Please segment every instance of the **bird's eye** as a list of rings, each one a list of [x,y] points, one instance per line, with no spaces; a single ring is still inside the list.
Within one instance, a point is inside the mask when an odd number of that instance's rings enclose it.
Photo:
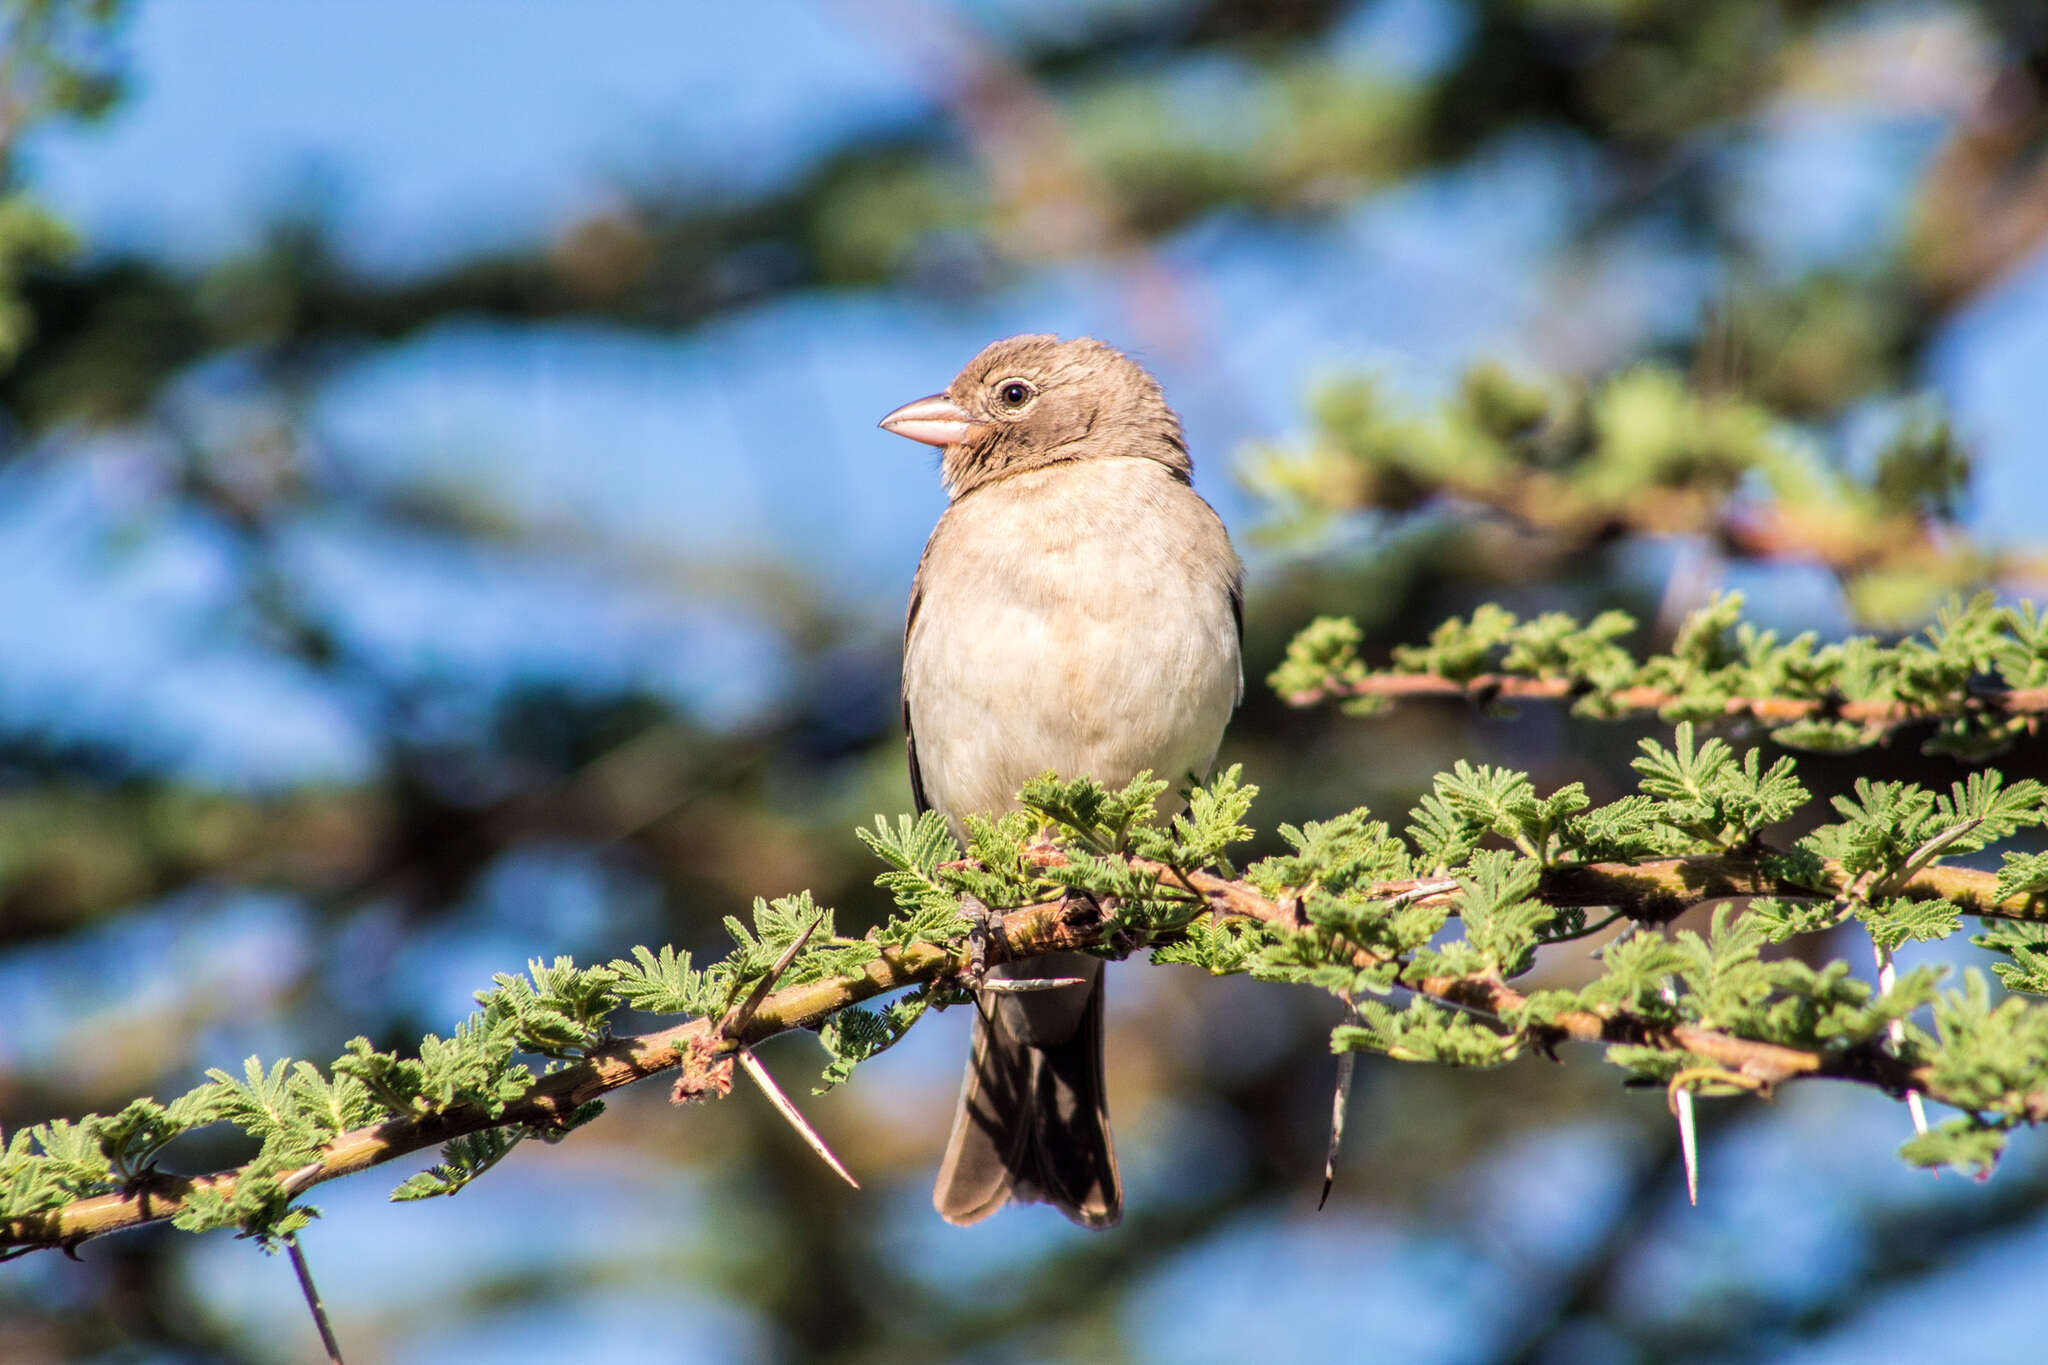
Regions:
[[[999,400],[1004,406],[1014,409],[1023,407],[1034,394],[1035,390],[1025,381],[1013,379],[1002,383],[997,390]]]

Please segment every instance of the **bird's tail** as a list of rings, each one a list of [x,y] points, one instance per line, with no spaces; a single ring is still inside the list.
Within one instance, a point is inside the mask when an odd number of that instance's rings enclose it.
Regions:
[[[1122,1190],[1107,1113],[1103,1058],[1103,960],[1079,954],[1056,954],[994,968],[990,975],[1010,978],[1081,977],[1084,984],[1031,992],[982,992],[973,1047],[952,1132],[934,1191],[934,1206],[949,1222],[966,1225],[992,1214],[1007,1201],[1052,1203],[1072,1221],[1092,1229],[1112,1226],[1120,1219]]]

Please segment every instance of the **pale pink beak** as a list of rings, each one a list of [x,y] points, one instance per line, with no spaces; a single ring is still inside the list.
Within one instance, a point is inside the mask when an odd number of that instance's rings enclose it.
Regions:
[[[940,447],[966,442],[977,425],[967,413],[942,392],[903,405],[880,420],[879,427],[912,440]]]

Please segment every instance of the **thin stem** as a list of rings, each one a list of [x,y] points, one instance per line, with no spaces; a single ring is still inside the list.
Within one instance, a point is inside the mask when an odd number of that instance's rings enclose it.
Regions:
[[[1927,706],[1889,700],[1841,701],[1830,698],[1767,696],[1733,697],[1723,704],[1723,717],[1775,726],[1822,716],[1885,729],[1962,714],[2028,716],[2048,713],[2048,686],[1974,693],[1953,706]],[[1392,702],[1436,698],[1490,702],[1499,700],[1566,701],[1595,690],[1581,680],[1488,673],[1465,679],[1418,673],[1380,672],[1345,681],[1332,680],[1284,697],[1291,706],[1309,706],[1338,697],[1370,697]],[[1616,713],[1658,712],[1680,698],[1676,694],[1654,686],[1629,686],[1603,696]]]
[[[506,1126],[554,1128],[592,1099],[654,1075],[682,1071],[679,1088],[706,1099],[729,1089],[732,1053],[783,1031],[816,1026],[847,1006],[904,988],[958,976],[966,964],[963,944],[916,943],[886,949],[857,971],[774,990],[731,1020],[699,1019],[646,1035],[614,1038],[581,1061],[536,1079],[524,1095],[501,1106],[454,1105],[431,1114],[391,1116],[338,1135],[281,1182],[290,1195],[463,1135]],[[1945,1101],[1948,1092],[1929,1066],[1914,1067],[1887,1052],[1800,1048],[1691,1025],[1648,1020],[1625,1007],[1567,1010],[1527,1029],[1531,1043],[1543,1048],[1566,1041],[1647,1045],[1687,1052],[1758,1087],[1802,1077],[1836,1078]],[[1633,918],[1666,918],[1692,905],[1738,896],[1778,893],[1754,859],[1692,858],[1645,864],[1562,864],[1546,870],[1537,893],[1555,906],[1622,905]],[[200,1198],[232,1198],[241,1168],[197,1176],[153,1175],[112,1191],[0,1220],[0,1247],[61,1246],[171,1218]],[[1007,962],[1102,946],[1111,931],[1096,913],[1063,897],[1003,914],[991,958]],[[1922,872],[1900,891],[1909,896],[1952,899],[1971,913],[2041,920],[2045,914],[2025,897],[1996,898],[1994,873],[1937,866]],[[1529,999],[1492,972],[1419,978],[1404,968],[1399,985],[1440,1002],[1501,1021],[1525,1010]],[[1272,899],[1247,882],[1190,869],[1185,879],[1220,917],[1250,918],[1289,934],[1301,928],[1287,897]],[[2012,1096],[1997,1112],[2032,1123],[2048,1119],[2048,1089]],[[1443,879],[1418,879],[1373,887],[1378,897],[1442,894]],[[1347,958],[1357,968],[1383,967],[1386,959],[1354,946]],[[1126,856],[1133,870],[1165,875],[1164,864]],[[1822,869],[1814,879],[1838,886],[1848,879],[1837,869]],[[1060,855],[1049,849],[1031,859],[1049,866]],[[1824,888],[1800,887],[1793,894],[1826,894]]]

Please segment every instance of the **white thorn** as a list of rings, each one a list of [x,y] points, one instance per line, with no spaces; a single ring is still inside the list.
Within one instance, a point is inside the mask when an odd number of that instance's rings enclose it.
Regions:
[[[1693,1096],[1690,1089],[1681,1087],[1673,1091],[1673,1105],[1679,1128],[1682,1157],[1684,1162],[1689,1203],[1696,1208],[1698,1201],[1698,1165]]]
[[[1051,978],[990,978],[981,983],[980,989],[1002,993],[1024,993],[1056,989],[1085,984],[1085,979],[1077,977],[1055,977]]]
[[[1390,898],[1387,903],[1391,906],[1400,907],[1455,891],[1460,887],[1456,879],[1447,878],[1424,882]]]
[[[750,1049],[739,1049],[737,1056],[744,1070],[760,1087],[780,1114],[792,1125],[810,1148],[837,1174],[856,1190],[859,1184],[781,1090]]]
[[[1877,983],[1880,994],[1889,994],[1895,987],[1896,973],[1891,954],[1883,948],[1873,944],[1878,970]],[[1923,1099],[1919,1091],[1909,1090],[1905,1096],[1912,1124],[1917,1135],[1925,1136],[1929,1130]],[[1893,1019],[1888,1026],[1889,1038],[1895,1050],[1905,1043],[1905,1025],[1903,1019]],[[1939,1168],[1929,1168],[1937,1176]]]
[[[1347,1051],[1338,1055],[1339,1071],[1334,1094],[1323,1186],[1318,1205],[1319,1211],[1325,1206],[1334,1184],[1335,1168],[1344,1128],[1355,1067],[1356,1053]]]

